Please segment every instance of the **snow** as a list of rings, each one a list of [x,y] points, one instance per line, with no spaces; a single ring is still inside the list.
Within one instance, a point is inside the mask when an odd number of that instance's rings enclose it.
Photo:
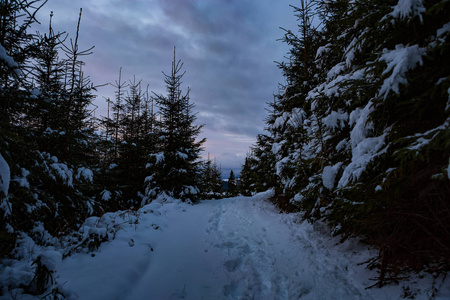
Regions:
[[[331,47],[332,45],[330,43],[324,46],[319,47],[316,53],[315,59],[316,57],[316,59],[320,57],[321,57],[328,52],[329,52],[330,45]]]
[[[53,161],[55,161],[54,163],[49,166],[51,166],[53,170],[55,170],[57,174],[65,183],[67,185],[71,187],[73,187],[73,174],[66,164],[62,163],[58,163],[56,157],[52,157]]]
[[[285,177],[283,175],[283,170],[284,166],[290,163],[291,161],[292,160],[288,157],[285,157],[279,161],[275,163],[276,174],[281,177]]]
[[[1,209],[4,213],[3,212],[3,217],[6,218],[11,215],[12,211],[12,204],[9,200],[8,202],[8,197],[5,197],[0,204],[0,211]],[[15,230],[10,230],[11,228],[8,229],[9,232],[13,232]]]
[[[25,258],[14,262],[3,263],[0,273],[0,282],[7,285],[18,281],[29,282],[32,278],[32,271],[26,256],[40,257],[42,263],[52,271],[56,281],[51,288],[57,287],[69,299],[265,299],[402,299],[406,287],[416,294],[415,299],[427,299],[433,291],[433,276],[419,273],[397,285],[368,289],[378,272],[366,269],[363,263],[378,253],[352,239],[342,243],[332,236],[332,231],[322,223],[298,222],[299,218],[296,214],[281,214],[267,199],[274,194],[272,190],[253,196],[204,201],[196,205],[188,205],[165,195],[135,212],[131,211],[108,213],[101,217],[89,217],[83,225],[83,239],[94,234],[110,239],[91,253],[79,252],[61,260],[61,250],[51,248],[46,250],[34,244],[30,238],[25,236],[20,239],[20,257]],[[438,279],[435,287],[438,292],[436,299],[448,299],[450,292],[448,280],[442,283]],[[27,299],[39,299],[43,297],[27,295]],[[20,295],[21,289],[17,288],[11,292]],[[1,299],[11,299],[5,294]]]
[[[426,48],[421,48],[417,45],[408,46],[406,47],[401,44],[397,44],[394,50],[390,50],[384,49],[382,54],[380,60],[387,63],[387,68],[383,71],[382,76],[391,73],[384,81],[379,92],[380,97],[384,95],[385,100],[390,90],[398,94],[400,84],[407,84],[407,81],[405,77],[406,72],[414,68],[417,64],[422,65],[422,56],[426,54]]]
[[[328,189],[330,189],[330,190],[334,188],[334,184],[337,172],[338,172],[340,167],[341,167],[342,163],[338,163],[332,166],[328,166],[324,167],[323,171],[322,176],[323,185]]]
[[[101,193],[101,199],[104,201],[109,201],[111,198],[111,192],[107,190],[103,190]]]
[[[371,101],[362,109],[358,108],[350,113],[349,124],[351,125],[355,124],[350,134],[350,142],[353,149],[362,141],[368,136],[373,129],[373,123],[369,121],[369,116],[373,109],[372,102]]]
[[[344,149],[345,149],[346,145],[348,144],[348,140],[346,139],[345,139],[341,141],[337,144],[335,149],[338,151],[340,151]]]
[[[277,153],[281,150],[283,146],[286,142],[285,140],[282,141],[278,143],[276,142],[273,143],[272,148],[272,153],[276,154]]]
[[[345,187],[351,182],[359,178],[366,168],[367,165],[376,157],[384,153],[385,150],[381,150],[385,143],[385,138],[391,128],[386,129],[384,133],[380,136],[372,137],[373,124],[370,120],[370,115],[373,110],[373,103],[371,101],[363,108],[357,108],[349,114],[349,125],[353,127],[350,133],[350,145],[352,149],[352,153],[351,162],[344,169],[342,176],[339,180],[338,185],[339,188]],[[340,150],[344,145],[342,140],[338,145]],[[328,173],[324,175],[329,175]]]
[[[30,265],[27,261],[21,260],[22,261],[17,261],[13,264],[9,265],[3,265],[0,271],[0,277],[2,280],[2,285],[10,286],[18,282],[30,282],[33,278],[32,271]],[[14,299],[13,297],[9,297],[5,294],[4,297],[0,296],[0,299]]]
[[[6,196],[8,196],[8,193],[11,176],[10,171],[9,165],[8,164],[1,154],[0,155],[0,192],[4,192],[2,193]]]
[[[420,15],[426,11],[426,10],[424,6],[423,5],[423,1],[421,0],[399,0],[396,6],[393,7],[393,11],[390,15],[396,18],[406,19],[409,16],[419,16],[422,22],[422,15]]]
[[[440,132],[447,130],[450,126],[450,118],[447,118],[445,122],[441,125],[437,127],[427,131],[423,133],[417,133],[413,136],[409,136],[405,138],[408,139],[415,139],[415,140],[408,148],[409,150],[418,151],[422,148],[427,145],[434,139],[438,136]],[[429,138],[424,138],[427,137]]]
[[[165,159],[165,157],[164,152],[160,152],[158,153],[150,155],[156,158],[156,162],[157,164],[164,161]]]
[[[344,70],[346,66],[345,63],[341,62],[336,65],[328,72],[327,76],[327,80],[331,80],[335,78],[338,75]]]
[[[444,23],[443,27],[437,30],[437,37],[439,37],[447,33],[448,32],[450,32],[450,22],[445,24]]]
[[[336,113],[336,111],[331,111],[331,113],[324,118],[322,119],[322,123],[326,126],[331,129],[335,129],[337,127],[343,128],[345,125],[345,123],[348,119],[348,114],[339,109]]]
[[[447,168],[447,173],[449,180],[450,178],[450,157],[449,160],[449,164]]]
[[[293,128],[297,128],[301,126],[306,118],[306,112],[301,108],[293,108],[291,113],[289,117],[289,125],[293,127]]]
[[[48,270],[52,271],[56,271],[57,270],[57,266],[61,263],[62,259],[62,255],[60,252],[49,250],[50,251],[46,251],[39,255],[40,261],[42,265],[46,266]]]
[[[384,153],[384,150],[380,151],[385,143],[386,132],[382,136],[366,138],[358,143],[356,147],[352,151],[352,156],[351,163],[347,166],[346,166],[340,179],[337,187],[345,187],[351,182],[359,178],[366,168],[369,163],[376,157]]]
[[[345,64],[347,67],[351,67],[352,65],[352,63],[355,57],[355,52],[358,50],[360,50],[360,44],[364,44],[364,40],[360,40],[360,37],[355,37],[351,42],[344,52],[345,52]],[[366,32],[366,31],[362,33],[361,36],[364,36]]]
[[[22,177],[17,177],[12,181],[18,182],[21,187],[30,188],[30,185],[26,177],[30,174],[30,172],[24,168],[21,168],[21,173]]]
[[[6,52],[6,49],[0,43],[0,60],[1,60],[6,63],[7,66],[12,69],[16,69],[18,68],[18,64],[15,62],[13,58],[9,56]]]
[[[82,167],[78,168],[76,179],[83,179],[90,183],[94,182],[93,181],[93,174],[92,170],[89,169],[84,167]]]
[[[288,112],[284,112],[282,116],[277,117],[273,125],[274,128],[282,127],[286,121],[288,117]]]
[[[445,111],[447,111],[450,107],[450,87],[447,91],[448,95],[449,95]]]
[[[179,158],[183,160],[187,160],[188,159],[188,155],[185,153],[178,151],[177,150],[176,154]]]
[[[343,75],[339,75],[334,79],[329,82],[326,82],[319,85],[312,90],[308,92],[307,99],[312,100],[319,96],[324,95],[328,97],[339,96],[342,91],[346,91],[342,85],[350,81],[356,80],[367,79],[367,71],[364,67]],[[332,72],[337,72],[342,70],[343,66],[339,64],[335,66],[336,69]],[[315,101],[312,101],[311,106],[311,110],[316,110],[316,105]],[[329,75],[335,76],[333,75],[337,75],[333,73]]]

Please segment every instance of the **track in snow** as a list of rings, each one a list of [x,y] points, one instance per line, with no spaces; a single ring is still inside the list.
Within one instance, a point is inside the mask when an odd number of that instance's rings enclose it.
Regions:
[[[355,252],[355,244],[349,243],[338,245],[323,225],[297,224],[298,217],[279,213],[266,199],[269,194],[261,194],[252,198],[240,197],[228,199],[204,201],[197,205],[191,206],[181,203],[152,203],[140,210],[140,224],[126,226],[118,232],[115,240],[102,244],[94,256],[83,254],[76,254],[64,260],[58,268],[59,282],[64,284],[64,290],[73,292],[73,298],[84,299],[301,299],[399,299],[402,294],[402,286],[366,290],[365,287],[371,284],[370,277],[376,276],[357,264],[369,258],[369,252],[362,247]],[[422,290],[423,297],[427,291]]]
[[[223,201],[215,209],[209,221],[209,231],[211,244],[222,251],[225,260],[224,265],[228,272],[227,276],[229,283],[224,286],[223,295],[235,299],[366,299],[370,299],[366,293],[360,293],[361,287],[356,288],[348,275],[347,265],[349,261],[345,258],[341,261],[332,257],[326,259],[326,249],[320,249],[320,241],[310,241],[308,235],[303,232],[296,232],[292,225],[298,229],[298,224],[293,223],[295,216],[280,216],[269,203],[259,203],[245,199],[235,198]]]

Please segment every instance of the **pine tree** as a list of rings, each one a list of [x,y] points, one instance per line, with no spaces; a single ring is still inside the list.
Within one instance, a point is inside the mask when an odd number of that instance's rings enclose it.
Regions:
[[[118,80],[112,86],[116,88],[115,95],[115,101],[113,104],[112,109],[113,113],[113,117],[110,121],[112,132],[111,131],[113,146],[113,158],[115,162],[119,156],[119,150],[120,144],[124,134],[124,131],[121,125],[124,113],[124,103],[123,105],[124,97],[124,93],[125,93],[124,89],[129,85],[122,81],[122,68],[120,68]]]
[[[194,105],[190,103],[189,90],[183,96],[181,88],[181,80],[185,73],[181,71],[183,64],[180,60],[176,61],[175,50],[174,48],[174,57],[170,74],[163,73],[165,77],[167,95],[158,94],[154,93],[156,102],[159,108],[160,120],[157,125],[159,130],[158,137],[159,143],[157,151],[150,163],[152,173],[147,179],[147,186],[146,195],[148,199],[147,201],[155,198],[163,193],[172,197],[179,198],[184,201],[196,201],[200,192],[200,168],[199,154],[203,147],[201,147],[205,140],[195,141],[203,126],[194,125],[197,116],[193,113]]]
[[[103,116],[99,121],[99,126],[104,135],[99,140],[97,145],[101,162],[99,169],[99,173],[97,177],[97,181],[103,190],[97,197],[99,201],[108,202],[109,209],[123,209],[128,208],[135,203],[128,203],[128,199],[132,198],[136,195],[131,196],[128,187],[125,183],[128,179],[124,172],[125,167],[120,162],[121,158],[120,153],[125,132],[123,121],[125,117],[125,94],[128,83],[122,80],[122,68],[120,68],[118,79],[113,83],[108,84],[116,88],[114,101],[106,99],[108,107],[107,116]],[[103,195],[108,195],[107,200],[103,199]],[[127,190],[124,196],[123,190]],[[138,185],[143,183],[135,182]]]
[[[299,23],[297,34],[289,30],[285,30],[284,42],[291,46],[288,63],[282,62],[278,64],[286,79],[287,85],[281,87],[282,93],[276,96],[275,101],[271,105],[271,114],[266,121],[273,141],[272,151],[275,158],[275,170],[278,178],[277,182],[282,186],[275,186],[277,196],[282,202],[286,198],[301,198],[305,196],[302,192],[306,186],[310,185],[309,178],[311,173],[320,166],[320,160],[311,158],[316,153],[321,153],[321,148],[314,144],[312,138],[314,133],[311,125],[315,123],[321,125],[320,119],[315,118],[311,111],[311,102],[307,99],[309,91],[317,84],[318,76],[318,68],[314,61],[316,52],[322,41],[317,29],[312,25],[314,12],[317,8],[317,1],[300,1],[300,7],[292,6]],[[305,205],[306,201],[302,201],[299,205]]]
[[[447,140],[450,133],[447,105],[448,101],[448,69],[441,66],[448,64],[449,34],[445,29],[450,17],[442,11],[450,8],[446,1],[399,1],[392,6],[380,1],[370,1],[369,6],[356,3],[347,8],[346,24],[350,25],[341,41],[345,47],[345,61],[340,62],[340,66],[346,66],[335,73],[335,86],[340,98],[346,101],[339,106],[347,108],[349,129],[347,136],[349,146],[342,150],[340,161],[342,165],[336,175],[336,192],[340,200],[336,200],[331,219],[345,224],[342,228],[365,235],[379,247],[381,255],[380,286],[383,282],[389,267],[396,267],[400,261],[416,267],[418,261],[432,261],[438,257],[448,257],[450,250],[447,233],[449,228],[441,221],[448,218],[449,202],[442,200],[450,198],[449,179],[441,172],[447,167],[450,150]],[[356,206],[349,204],[348,199],[362,204]],[[421,228],[414,232],[409,231],[412,227]],[[325,87],[331,86],[331,82],[327,82]],[[331,164],[340,163],[337,159]]]
[[[279,178],[276,172],[276,159],[274,154],[272,150],[273,148],[273,139],[271,136],[263,134],[258,134],[256,144],[252,148],[256,161],[257,166],[255,169],[256,172],[255,177],[255,181],[254,192],[261,192],[266,190],[270,188],[280,189],[280,185]],[[279,190],[276,192],[281,193]]]
[[[124,135],[124,130],[122,122],[125,115],[125,109],[124,102],[126,89],[129,85],[124,81],[122,81],[122,68],[120,68],[118,80],[113,83],[108,84],[115,88],[115,97],[114,101],[108,98],[106,99],[107,105],[107,116],[103,116],[100,120],[100,126],[101,126],[105,136],[103,143],[105,144],[103,152],[103,162],[104,166],[109,168],[112,164],[116,165],[118,163],[119,153],[119,148]]]
[[[51,147],[52,136],[40,136],[54,130],[61,130],[63,122],[59,122],[61,114],[52,115],[63,101],[57,101],[65,96],[64,85],[59,84],[60,77],[58,73],[61,69],[55,52],[61,43],[51,29],[48,36],[27,34],[27,29],[35,21],[34,16],[40,7],[38,1],[1,1],[0,6],[0,92],[1,114],[6,113],[5,118],[0,117],[0,154],[5,160],[8,167],[11,180],[8,187],[8,194],[0,196],[2,214],[0,219],[1,243],[7,246],[1,250],[0,256],[7,255],[11,245],[19,233],[24,233],[34,239],[37,244],[43,243],[42,235],[33,229],[37,226],[42,226],[50,235],[57,236],[67,233],[79,224],[79,220],[94,212],[95,206],[91,198],[93,173],[88,167],[89,162],[85,160],[78,160],[71,165],[57,157],[59,149]]]
[[[154,100],[149,94],[149,86],[147,86],[144,94],[143,95],[142,117],[143,121],[140,134],[142,136],[141,143],[142,147],[145,151],[144,156],[155,153],[157,142],[157,130],[158,132],[157,123],[157,115],[154,104]]]
[[[146,166],[149,156],[154,154],[158,142],[156,137],[157,133],[156,114],[154,110],[153,98],[148,95],[148,86],[144,93],[141,86],[142,80],[138,81],[134,78],[127,83],[122,80],[122,69],[119,70],[119,79],[112,86],[116,87],[116,98],[114,102],[108,100],[108,116],[102,118],[101,123],[105,131],[105,138],[103,142],[106,146],[102,153],[105,153],[105,161],[102,170],[101,182],[108,194],[114,197],[109,201],[114,203],[118,209],[137,207],[142,201],[144,179],[149,175]]]
[[[28,220],[20,220],[23,215],[27,200],[16,196],[18,187],[12,179],[22,174],[19,164],[25,164],[26,158],[32,157],[33,142],[25,138],[28,132],[24,126],[27,122],[25,117],[29,106],[31,106],[30,100],[33,96],[30,80],[25,75],[27,66],[34,57],[34,50],[38,46],[33,36],[27,32],[28,27],[36,21],[35,15],[40,7],[36,8],[27,1],[0,1],[0,156],[2,177],[0,180],[2,189],[0,193],[0,257],[8,255],[15,245],[15,228],[20,229],[26,228],[30,225]],[[26,16],[21,18],[18,16]]]
[[[70,39],[70,45],[63,44],[63,50],[66,56],[64,63],[66,68],[65,87],[63,94],[64,100],[64,114],[60,117],[64,118],[62,131],[59,133],[64,136],[64,146],[60,157],[64,160],[76,165],[80,162],[92,158],[93,150],[89,148],[89,141],[92,137],[93,128],[87,125],[91,116],[89,107],[95,97],[92,93],[94,89],[89,77],[84,75],[82,68],[85,63],[80,60],[81,57],[91,55],[94,47],[84,50],[80,50],[78,42],[79,38],[82,13],[82,8],[80,10],[77,27],[74,40]]]
[[[227,183],[227,196],[229,197],[233,197],[237,195],[238,193],[238,188],[236,178],[234,173],[231,169]]]
[[[118,171],[122,180],[121,185],[123,186],[122,191],[125,202],[137,197],[137,193],[142,187],[145,176],[142,174],[145,167],[145,149],[142,148],[142,132],[143,120],[141,114],[143,96],[140,87],[141,81],[137,82],[135,78],[128,85],[129,90],[123,106],[123,113],[120,122],[123,134],[120,144],[118,146],[118,159],[117,157]]]
[[[212,161],[210,158],[209,153],[207,160],[203,162],[202,167],[202,190],[204,199],[218,199],[222,197],[222,178],[221,180],[222,173],[220,168],[217,164],[216,160]]]
[[[255,170],[257,166],[257,161],[253,154],[248,153],[245,159],[240,175],[240,183],[239,190],[240,194],[244,195],[245,196],[251,196],[251,195],[255,188],[255,182],[256,174]]]
[[[64,121],[62,117],[64,114],[64,83],[65,70],[64,61],[60,60],[59,56],[59,52],[62,48],[62,44],[67,36],[63,33],[55,33],[52,24],[53,11],[50,16],[49,27],[48,33],[42,35],[38,33],[36,37],[39,46],[36,50],[36,57],[33,63],[34,67],[32,72],[34,79],[34,89],[40,91],[34,99],[30,108],[27,113],[28,119],[32,122],[31,126],[36,135],[38,142],[40,151],[51,153],[59,157],[63,157],[61,150],[64,146],[64,136],[60,133],[63,131]]]
[[[29,99],[32,95],[29,93],[32,91],[31,78],[27,77],[28,72],[27,68],[34,57],[38,48],[38,44],[33,35],[28,33],[27,29],[36,21],[35,16],[37,12],[45,2],[35,1],[32,4],[25,0],[18,1],[4,1],[0,2],[0,106],[0,126],[6,128],[12,125],[16,125],[27,122],[23,115],[27,110],[29,105],[29,101],[20,101],[25,98]]]
[[[283,92],[272,106],[273,110],[267,121],[275,162],[275,172],[281,183],[278,195],[283,194],[305,211],[308,219],[326,218],[335,229],[346,236],[357,234],[380,249],[380,286],[384,283],[389,272],[399,271],[399,265],[412,267],[423,266],[423,262],[444,261],[447,269],[450,250],[448,235],[449,229],[444,220],[448,219],[450,192],[448,170],[449,144],[449,130],[448,68],[441,67],[448,64],[449,53],[449,15],[444,13],[449,7],[448,1],[367,1],[315,1],[322,26],[309,32],[306,0],[299,9],[300,37],[296,37],[288,32],[285,40],[292,48],[289,64],[280,64],[288,83]]]
[[[211,190],[215,198],[218,199],[223,197],[223,187],[222,172],[221,168],[217,163],[217,162],[215,158],[212,165],[211,174],[211,185],[210,183]]]

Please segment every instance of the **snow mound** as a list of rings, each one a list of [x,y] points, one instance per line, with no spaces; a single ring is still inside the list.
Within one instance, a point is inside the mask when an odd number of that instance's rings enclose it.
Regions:
[[[6,197],[8,194],[9,186],[11,177],[10,173],[10,169],[8,164],[1,154],[0,155],[0,192],[4,192],[3,193]]]

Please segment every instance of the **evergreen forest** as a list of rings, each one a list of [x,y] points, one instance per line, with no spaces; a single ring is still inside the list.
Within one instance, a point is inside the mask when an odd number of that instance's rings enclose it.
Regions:
[[[48,32],[36,33],[31,30],[37,12],[47,2],[39,0],[0,0],[0,258],[20,257],[17,244],[26,237],[41,245],[56,245],[71,235],[72,253],[79,247],[96,248],[104,239],[102,235],[73,236],[88,217],[121,210],[132,212],[156,199],[175,198],[192,205],[204,199],[252,195],[272,189],[275,195],[270,199],[285,213],[299,213],[306,222],[325,222],[342,241],[356,237],[378,250],[378,255],[367,262],[369,268],[378,270],[378,286],[397,281],[405,271],[423,270],[436,274],[445,274],[450,268],[450,100],[450,0],[303,0],[291,7],[299,25],[295,30],[283,29],[281,42],[290,46],[290,52],[277,64],[285,79],[269,106],[264,134],[258,135],[243,164],[239,180],[232,171],[224,192],[220,163],[201,157],[205,140],[201,136],[202,125],[197,123],[195,104],[190,98],[190,89],[183,86],[184,67],[174,47],[172,61],[161,77],[167,91],[163,94],[153,92],[138,79],[123,79],[120,69],[114,82],[115,99],[106,99],[108,110],[107,116],[94,117],[92,108],[98,88],[83,71],[84,57],[94,54],[94,48],[79,49],[83,13],[81,9],[75,37],[54,30],[50,18]],[[39,296],[47,288],[45,273],[42,283],[35,281],[24,289]]]
[[[115,99],[106,99],[108,106],[107,116],[95,118],[93,113],[96,88],[83,71],[83,57],[92,54],[94,48],[80,49],[78,44],[82,14],[81,9],[75,38],[53,30],[50,17],[48,33],[29,33],[37,12],[46,1],[16,1],[1,1],[0,49],[1,75],[0,150],[1,240],[0,253],[2,257],[10,255],[15,246],[17,235],[22,232],[39,241],[43,232],[36,232],[36,227],[41,227],[45,233],[57,238],[66,235],[79,227],[80,223],[89,216],[117,210],[136,209],[158,197],[173,197],[189,203],[196,203],[199,199],[220,198],[222,193],[220,165],[210,159],[202,160],[200,154],[204,140],[200,138],[201,126],[196,124],[195,106],[189,95],[189,88],[182,92],[182,79],[185,74],[182,61],[177,59],[174,47],[172,64],[162,79],[166,86],[166,94],[158,94],[151,91],[135,78],[127,81],[122,78],[120,70],[114,83]]]
[[[285,211],[304,211],[304,218],[309,221],[325,220],[342,239],[357,236],[379,250],[379,255],[370,262],[370,266],[380,270],[379,286],[396,279],[400,271],[427,269],[432,272],[448,270],[450,261],[450,115],[450,3],[446,1],[377,1],[309,1],[305,0],[293,8],[298,19],[298,31],[286,30],[282,41],[290,46],[288,60],[277,63],[286,80],[270,106],[264,134],[259,135],[244,164],[241,176],[243,194],[248,194],[273,188],[277,192],[272,201]]]

